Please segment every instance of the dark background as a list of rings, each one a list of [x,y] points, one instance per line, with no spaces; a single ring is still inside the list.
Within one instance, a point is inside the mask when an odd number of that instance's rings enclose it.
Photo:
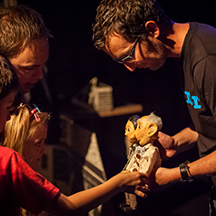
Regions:
[[[70,97],[89,81],[93,76],[97,75],[103,81],[110,84],[114,84],[115,89],[120,88],[120,86],[129,83],[128,78],[134,78],[131,80],[135,80],[140,76],[138,71],[130,76],[130,72],[121,65],[118,65],[114,62],[110,61],[110,57],[101,51],[97,51],[94,47],[91,38],[92,35],[91,26],[94,21],[94,18],[96,14],[96,8],[100,1],[98,0],[83,0],[79,1],[75,0],[64,0],[60,1],[42,0],[18,0],[18,4],[28,4],[42,14],[48,27],[51,31],[54,37],[54,38],[50,40],[50,57],[48,63],[49,69],[55,84],[58,93],[63,94]],[[159,2],[170,17],[177,22],[198,21],[215,25],[216,22],[214,1],[206,0],[194,1],[178,0],[172,1],[164,0]]]
[[[86,85],[88,84],[89,80],[95,76],[99,77],[99,81],[105,82],[113,87],[114,105],[118,106],[130,103],[140,103],[144,105],[143,114],[148,114],[153,111],[163,118],[164,124],[163,131],[168,133],[173,134],[186,124],[188,120],[187,112],[183,100],[181,91],[179,88],[176,76],[177,69],[176,64],[178,64],[177,59],[170,59],[159,71],[153,72],[146,69],[138,69],[133,73],[129,72],[124,66],[114,63],[108,55],[101,51],[96,50],[93,45],[91,25],[94,21],[96,13],[96,8],[100,1],[80,0],[82,1],[70,0],[54,1],[48,0],[44,1],[40,0],[18,0],[18,4],[27,4],[42,14],[48,27],[51,31],[54,37],[50,42],[50,57],[47,64],[49,70],[48,79],[50,87],[57,96],[58,100],[57,105],[63,101],[69,102],[72,97]],[[215,11],[216,7],[212,1],[177,0],[173,1],[164,0],[159,1],[167,14],[176,22],[198,21],[210,24],[214,26],[216,23]]]
[[[50,57],[47,64],[49,70],[48,77],[48,82],[52,91],[56,97],[55,106],[58,107],[62,104],[70,104],[71,98],[87,85],[90,79],[97,75],[99,80],[112,86],[113,88],[114,105],[119,106],[131,103],[139,103],[143,105],[143,111],[140,115],[146,115],[153,111],[163,119],[163,127],[162,131],[172,135],[191,123],[179,84],[178,72],[181,68],[177,59],[169,59],[163,67],[157,71],[152,71],[142,69],[138,69],[132,73],[128,71],[125,67],[112,61],[108,55],[101,51],[96,50],[93,45],[91,25],[94,21],[96,13],[96,8],[100,1],[98,0],[82,0],[78,1],[72,0],[53,1],[49,0],[18,0],[18,4],[27,4],[42,14],[48,27],[51,31],[54,37],[50,41]],[[208,184],[201,184],[206,181],[202,179],[190,184],[178,184],[164,191],[151,195],[145,202],[141,201],[141,205],[140,209],[148,215],[197,215],[207,215],[207,196],[201,195],[209,189]],[[176,0],[174,1],[164,0],[159,1],[167,14],[175,21],[180,22],[196,21],[198,22],[207,23],[216,27],[216,7],[213,0],[201,0],[197,1],[193,0]],[[174,158],[167,162],[164,162],[163,166],[178,166],[179,161],[184,161],[184,158],[194,160],[198,157],[196,149]],[[124,121],[121,119],[122,128],[116,131],[124,131],[124,125],[128,117],[125,117]],[[107,174],[109,177],[121,170],[116,170]],[[111,127],[113,123],[106,119],[105,123]],[[100,146],[103,156],[103,150],[107,152],[107,147]],[[119,202],[119,197],[114,197],[114,202]],[[110,144],[109,148],[113,151],[115,148]],[[115,151],[114,155],[123,155]],[[184,206],[181,211],[178,207],[183,205]],[[102,159],[105,161],[105,169],[107,165],[106,159]],[[103,132],[103,123],[101,129],[101,135]],[[120,124],[113,124],[116,127]],[[123,162],[117,165],[122,166]],[[119,121],[118,117],[115,122]],[[112,164],[108,166],[116,166]],[[196,197],[195,202],[193,197]]]

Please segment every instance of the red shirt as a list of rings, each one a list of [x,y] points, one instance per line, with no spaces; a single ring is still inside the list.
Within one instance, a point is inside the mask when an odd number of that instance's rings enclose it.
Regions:
[[[22,156],[13,150],[5,147],[0,146],[0,215],[20,215],[20,206],[35,214],[38,214],[48,206],[54,198],[58,198],[60,195],[59,189],[57,188],[41,175],[37,173],[23,160]]]

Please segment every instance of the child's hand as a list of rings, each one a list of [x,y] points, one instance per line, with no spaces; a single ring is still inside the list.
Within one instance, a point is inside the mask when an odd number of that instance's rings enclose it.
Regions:
[[[130,172],[126,170],[127,171],[122,171],[122,172],[118,174],[121,180],[120,181],[120,186],[122,189],[122,191],[130,193],[134,193],[139,196],[141,197],[145,197],[147,196],[146,193],[147,192],[149,191],[148,180],[146,176],[146,175],[143,174],[138,172]]]

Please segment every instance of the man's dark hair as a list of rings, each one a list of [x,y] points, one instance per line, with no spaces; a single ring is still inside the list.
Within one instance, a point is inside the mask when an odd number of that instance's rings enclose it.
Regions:
[[[11,64],[8,60],[1,56],[0,57],[0,100],[4,98],[11,92],[15,90],[17,90],[18,92],[19,84],[18,78],[14,70],[12,65]]]
[[[18,6],[7,8],[0,8],[0,54],[6,58],[13,57],[23,51],[26,46],[32,39],[43,38],[47,38],[51,37],[50,31],[46,27],[43,20],[42,16],[37,12],[29,7],[22,5]]]
[[[134,41],[138,36],[142,40],[146,40],[146,36],[147,32],[146,33],[145,23],[150,20],[154,20],[158,26],[165,24],[171,25],[172,21],[164,12],[158,3],[154,0],[102,0],[97,9],[97,13],[96,15],[95,22],[93,25],[93,38],[94,44],[96,48],[101,49],[108,43],[107,39],[110,34],[114,33],[118,33],[124,38],[129,41]]]
[[[132,115],[129,119],[129,121],[131,121],[134,127],[135,130],[137,127],[137,122],[140,117],[137,115]]]

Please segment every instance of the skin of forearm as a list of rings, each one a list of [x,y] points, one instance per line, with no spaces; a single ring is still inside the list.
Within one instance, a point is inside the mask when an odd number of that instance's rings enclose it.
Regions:
[[[215,151],[210,154],[193,162],[188,164],[189,169],[188,174],[191,177],[214,174],[216,173],[216,151]],[[156,175],[156,182],[160,185],[168,184],[169,183],[175,181],[181,180],[181,176],[180,169],[179,167],[169,169],[161,167],[157,170]],[[189,145],[196,142],[198,138],[198,132],[194,131],[189,128],[186,128],[180,132],[172,137],[174,142],[175,147],[179,150],[179,146],[180,148],[184,146]]]
[[[216,173],[216,151],[215,151],[210,154],[193,162],[188,164],[189,170],[188,174],[190,177],[194,177],[204,175],[209,175],[215,173]],[[179,167],[169,169],[161,167],[158,170],[156,173],[156,182],[160,185],[164,185],[169,183],[172,182],[181,180],[181,176],[180,169]]]
[[[215,151],[210,154],[193,162],[189,164],[188,163],[190,173],[188,174],[192,176],[207,175],[211,174],[216,173],[216,151]]]
[[[172,136],[174,142],[174,146],[177,148],[182,147],[186,145],[189,145],[196,142],[198,138],[198,134],[197,132],[193,130],[188,127],[188,128],[183,129],[183,130],[176,134],[177,135]]]
[[[179,167],[173,168],[166,168],[160,167],[156,172],[156,176],[155,180],[158,185],[166,185],[166,184],[180,180],[181,180],[181,176]]]
[[[62,193],[61,195],[57,203],[56,203],[49,208],[46,209],[46,211],[55,215],[75,216],[79,216],[83,215],[90,210],[96,207],[100,204],[106,201],[110,198],[122,190],[121,189],[120,187],[116,187],[116,183],[115,178],[109,180],[103,184],[100,185],[87,190],[84,190],[70,196],[66,196]]]
[[[81,214],[86,212],[111,198],[113,196],[122,191],[121,185],[119,183],[118,176],[116,176],[114,177],[102,184],[90,189],[83,191],[77,193],[68,197],[68,198],[73,205],[72,209],[73,208],[78,212]]]
[[[138,173],[134,173],[127,178],[123,175],[128,175],[125,173],[120,173],[108,180],[104,183],[87,190],[81,191],[77,193],[70,196],[66,196],[63,194],[60,195],[57,202],[51,204],[46,210],[50,213],[54,213],[54,215],[76,215],[74,216],[82,215],[90,210],[95,207],[111,198],[111,197],[124,190],[125,190],[126,185],[132,185],[140,183],[140,180],[137,180],[137,177],[141,175],[137,172]],[[132,188],[134,188],[133,185]]]

